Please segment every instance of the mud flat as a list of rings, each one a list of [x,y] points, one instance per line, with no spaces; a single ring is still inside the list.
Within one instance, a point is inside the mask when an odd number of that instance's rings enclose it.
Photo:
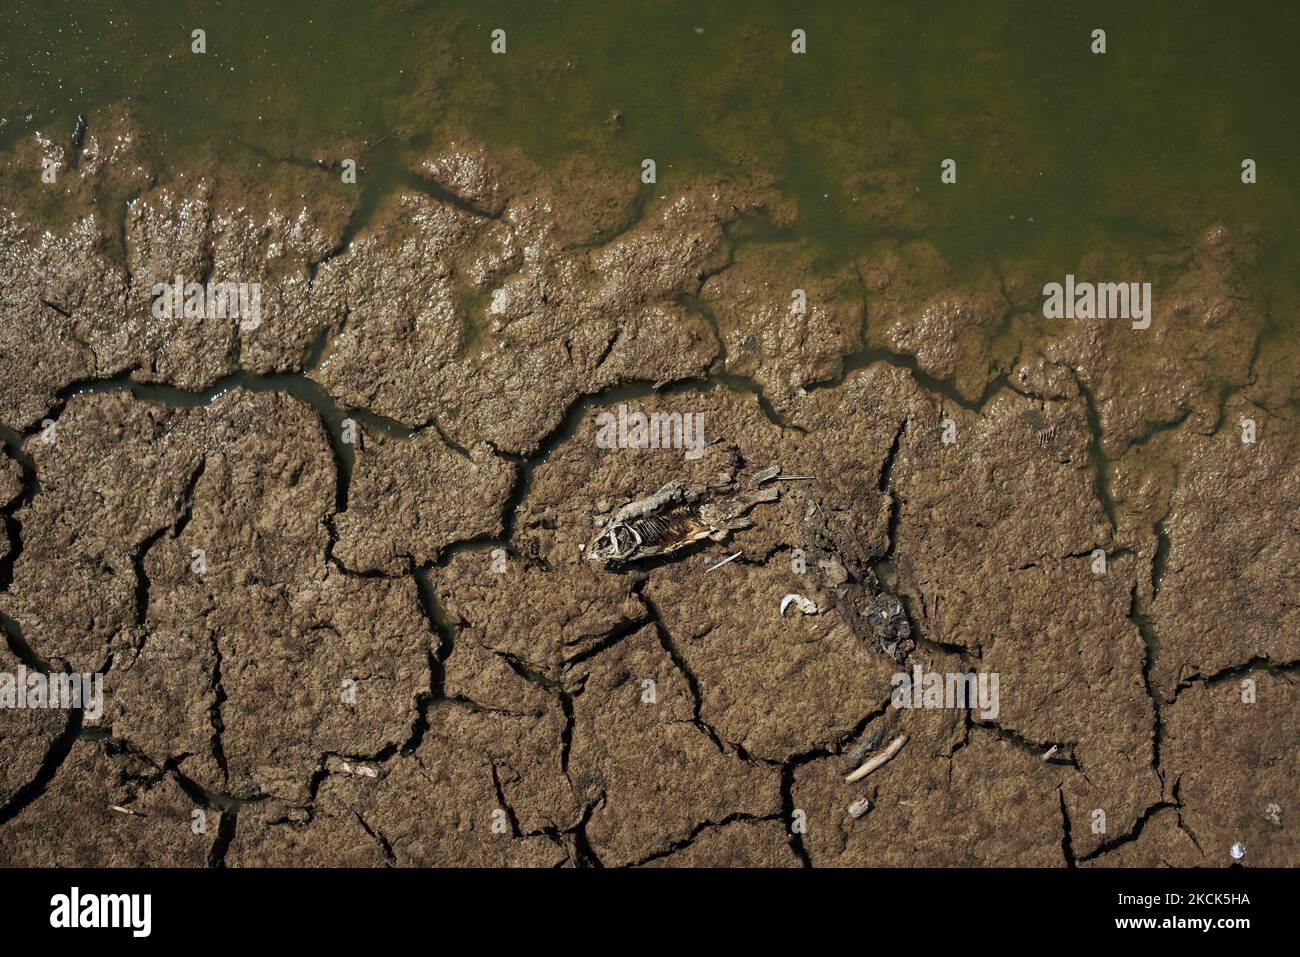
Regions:
[[[1152,326],[1044,319],[1033,265],[1013,259],[961,269],[926,239],[899,235],[851,262],[827,265],[789,232],[790,204],[764,183],[703,177],[649,194],[614,178],[545,176],[523,156],[464,139],[412,161],[406,183],[365,211],[309,161],[267,159],[269,190],[199,161],[184,175],[155,175],[145,132],[128,113],[90,114],[80,161],[59,187],[59,217],[13,185],[50,145],[27,139],[4,155],[0,243],[0,437],[2,667],[103,672],[102,716],[0,709],[0,861],[94,865],[1048,865],[1225,864],[1239,842],[1249,864],[1300,864],[1295,831],[1300,486],[1288,338],[1262,334],[1269,308],[1251,281],[1259,236],[1212,221],[1188,224],[1155,252],[1089,251],[1075,272],[1154,275]],[[774,464],[795,480],[726,540],[625,569],[606,569],[583,554],[600,515],[667,482]],[[826,607],[826,580],[877,583],[901,599],[915,642],[905,663],[862,638],[853,606]],[[175,278],[261,284],[261,319],[159,317],[150,290]],[[596,419],[619,406],[702,417],[708,449],[599,447]],[[911,670],[1000,675],[999,708],[892,708],[895,675]],[[907,747],[862,782],[844,782],[861,743],[907,734]],[[817,615],[777,610],[783,594],[807,594]],[[746,239],[755,220],[782,238]]]

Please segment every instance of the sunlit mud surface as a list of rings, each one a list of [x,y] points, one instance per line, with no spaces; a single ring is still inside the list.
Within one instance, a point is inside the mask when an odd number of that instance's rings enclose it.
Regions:
[[[826,3],[812,17],[667,4],[656,14],[581,18],[537,5],[380,3],[344,13],[282,3],[239,19],[158,3],[114,19],[54,5],[0,41],[2,73],[15,98],[0,109],[0,706],[7,674],[101,673],[98,707],[0,707],[0,864],[148,866],[825,866],[1297,864],[1300,504],[1296,128],[1270,111],[1300,93],[1280,27],[1231,25],[1201,9],[1176,40],[1160,15],[1101,10],[1109,51],[1089,52],[1093,22],[1027,5],[922,30],[912,4],[886,5],[875,19]],[[625,564],[592,561],[591,543],[621,507],[672,482],[733,488],[772,465],[776,492],[714,538]],[[1045,285],[1086,281],[1152,284],[1147,318],[1048,318]],[[997,702],[895,708],[898,674],[997,676]],[[256,284],[257,316],[159,314],[160,285]],[[701,425],[702,443],[642,449],[615,425],[641,412]],[[507,29],[507,53],[491,53],[493,28]],[[807,30],[808,53],[791,52],[792,29]],[[366,35],[364,55],[339,36]]]

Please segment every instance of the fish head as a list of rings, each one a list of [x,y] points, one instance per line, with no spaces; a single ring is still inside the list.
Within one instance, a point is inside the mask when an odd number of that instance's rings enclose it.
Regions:
[[[631,526],[623,522],[614,522],[600,531],[594,538],[586,550],[586,558],[608,565],[629,561],[640,549],[642,542],[640,534]]]

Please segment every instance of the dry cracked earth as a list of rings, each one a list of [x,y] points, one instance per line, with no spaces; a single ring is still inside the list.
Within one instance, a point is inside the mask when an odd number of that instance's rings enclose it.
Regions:
[[[1225,866],[1238,842],[1248,864],[1297,866],[1298,511],[1294,353],[1244,329],[1268,307],[1248,279],[1261,239],[1214,222],[1190,222],[1156,242],[1079,263],[1080,275],[1114,264],[1157,278],[1152,326],[1043,319],[1040,274],[1011,260],[978,275],[950,264],[923,234],[890,238],[864,258],[824,269],[795,237],[748,242],[739,226],[757,220],[787,227],[797,214],[767,182],[700,181],[657,190],[585,168],[558,178],[466,139],[426,157],[404,188],[369,208],[348,197],[327,157],[267,156],[264,184],[195,158],[191,174],[158,174],[146,132],[125,112],[92,115],[78,162],[48,139],[20,144],[0,164],[0,487],[5,529],[0,545],[1,670],[102,672],[103,712],[0,709],[0,864],[114,866]],[[597,508],[672,481],[773,464],[800,476],[728,542],[617,572],[583,558]],[[892,661],[837,614],[778,614],[781,595],[817,591],[795,553],[824,554],[902,595],[916,638],[906,668],[1000,674],[1000,712],[891,708]],[[263,322],[155,318],[151,288],[174,278],[261,283]],[[615,407],[703,414],[708,452],[597,447],[595,417]],[[855,747],[908,734],[899,756],[856,785],[844,781]],[[61,163],[58,218],[24,197],[45,157]]]

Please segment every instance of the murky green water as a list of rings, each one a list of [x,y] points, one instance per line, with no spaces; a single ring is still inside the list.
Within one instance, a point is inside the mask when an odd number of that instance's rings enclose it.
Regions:
[[[661,193],[694,173],[770,174],[799,205],[796,233],[815,241],[828,260],[859,254],[880,237],[921,233],[962,264],[1015,254],[1058,276],[1077,265],[1081,251],[1101,243],[1149,245],[1192,222],[1261,223],[1268,241],[1261,275],[1294,293],[1300,151],[1300,71],[1294,66],[1300,7],[1217,2],[1131,3],[820,2],[800,11],[786,3],[582,3],[541,0],[506,2],[187,2],[148,0],[114,4],[47,0],[39,4],[9,2],[0,47],[0,148],[38,128],[66,141],[79,114],[129,97],[170,165],[182,166],[203,148],[234,164],[287,153],[306,157],[337,144],[385,144],[366,155],[368,201],[405,181],[411,158],[460,130],[516,147],[551,169],[578,152],[636,175],[642,157],[657,159]],[[1241,161],[1249,156],[1260,164],[1258,185],[1241,184]],[[498,57],[488,49],[493,28],[507,30],[508,53]],[[940,184],[940,161],[958,160],[958,184]],[[808,54],[792,55],[790,32],[807,31]],[[1106,29],[1108,53],[1090,52],[1092,29]],[[189,52],[194,28],[207,31],[207,54]]]

